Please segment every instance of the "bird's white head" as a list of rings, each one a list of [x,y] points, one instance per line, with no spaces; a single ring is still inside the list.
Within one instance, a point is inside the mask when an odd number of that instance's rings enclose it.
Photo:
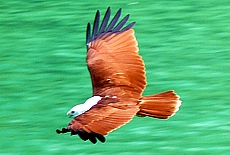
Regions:
[[[94,96],[92,97],[87,100],[86,101],[84,104],[80,104],[75,106],[68,111],[67,114],[69,117],[75,117],[81,114],[90,109],[90,108],[98,103],[98,101],[100,101],[102,97],[98,96]]]

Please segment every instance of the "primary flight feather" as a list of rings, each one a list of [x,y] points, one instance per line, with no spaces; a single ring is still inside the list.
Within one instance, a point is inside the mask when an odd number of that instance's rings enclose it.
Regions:
[[[91,33],[91,24],[88,22],[86,33],[87,57],[86,59],[89,72],[91,76],[93,91],[93,95],[83,104],[79,104],[73,107],[67,114],[74,117],[67,127],[60,130],[56,130],[57,133],[65,133],[69,132],[73,135],[78,135],[83,141],[90,140],[93,144],[98,141],[105,142],[105,136],[110,132],[129,122],[135,115],[144,117],[145,116],[153,117],[162,119],[166,119],[175,114],[179,109],[181,102],[178,95],[172,90],[161,93],[148,96],[141,96],[146,86],[145,66],[141,57],[138,53],[138,44],[134,35],[134,31],[132,28],[136,22],[133,22],[124,27],[129,18],[129,14],[118,22],[121,14],[121,9],[118,10],[113,19],[109,23],[111,11],[109,6],[100,25],[100,12],[97,11]]]

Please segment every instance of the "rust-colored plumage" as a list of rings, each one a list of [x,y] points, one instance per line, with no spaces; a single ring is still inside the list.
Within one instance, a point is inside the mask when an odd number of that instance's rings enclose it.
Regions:
[[[99,10],[97,11],[93,27],[92,34],[90,24],[88,24],[87,29],[86,41],[87,47],[87,65],[91,76],[93,89],[93,96],[99,96],[103,98],[89,109],[80,115],[75,117],[69,124],[68,127],[61,130],[57,130],[57,133],[62,133],[71,132],[71,135],[78,134],[81,139],[85,140],[89,140],[93,143],[97,143],[97,139],[105,143],[105,135],[130,121],[135,115],[140,116],[148,116],[157,118],[166,119],[174,114],[179,109],[181,102],[178,95],[176,95],[174,91],[169,91],[149,96],[141,96],[144,90],[146,85],[145,68],[144,63],[138,52],[137,42],[132,27],[135,23],[134,22],[124,27],[125,23],[128,21],[129,15],[125,16],[119,23],[117,22],[121,13],[121,8],[118,11],[110,23],[109,24],[110,12],[110,7],[108,9],[99,28],[100,16]]]

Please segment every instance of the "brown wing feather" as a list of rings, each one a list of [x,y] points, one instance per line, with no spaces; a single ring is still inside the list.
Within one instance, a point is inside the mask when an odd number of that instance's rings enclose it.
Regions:
[[[107,98],[104,98],[96,105],[88,111],[83,114],[76,117],[71,121],[68,127],[69,130],[72,130],[78,133],[80,132],[87,133],[95,133],[101,135],[106,135],[113,130],[118,128],[131,120],[138,110],[139,109],[136,103],[131,101],[121,101],[117,100],[119,99],[106,97]]]
[[[145,73],[145,69],[143,61],[138,54],[138,50],[136,38],[135,38],[133,28],[118,34],[111,35],[107,37],[97,39],[88,44],[88,49],[87,62],[88,68],[90,72],[91,77],[93,86],[93,94],[101,96],[108,95],[119,95],[120,93],[118,92],[114,94],[108,94],[108,92],[103,92],[107,89],[116,89],[116,87],[121,87],[122,89],[132,91],[132,97],[138,99],[140,98],[144,88],[146,84]]]

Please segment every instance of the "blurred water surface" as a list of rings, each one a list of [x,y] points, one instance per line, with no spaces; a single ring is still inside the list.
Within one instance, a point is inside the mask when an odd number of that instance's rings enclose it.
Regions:
[[[230,9],[228,0],[210,1],[189,0],[175,1],[126,1],[116,2],[109,0],[103,3],[96,0],[91,3],[87,1],[44,1],[40,0],[34,1],[13,0],[0,2],[0,101],[1,113],[0,122],[1,135],[0,146],[0,154],[99,154],[139,154],[143,155],[156,154],[228,154],[230,147],[229,97],[230,87],[230,43]],[[66,135],[56,135],[55,130],[68,124],[70,119],[66,117],[66,112],[75,104],[84,102],[92,94],[90,77],[85,64],[86,49],[85,44],[85,31],[87,22],[93,22],[94,16],[97,9],[104,13],[109,5],[112,9],[112,15],[116,12],[118,8],[123,8],[122,16],[130,12],[131,16],[130,21],[136,21],[137,23],[134,28],[139,43],[140,53],[145,61],[148,85],[144,93],[146,95],[156,93],[170,89],[174,89],[181,97],[183,104],[179,112],[173,117],[166,121],[149,118],[136,118],[126,125],[108,135],[106,144],[93,145],[88,142],[81,141],[77,136],[73,137]]]

